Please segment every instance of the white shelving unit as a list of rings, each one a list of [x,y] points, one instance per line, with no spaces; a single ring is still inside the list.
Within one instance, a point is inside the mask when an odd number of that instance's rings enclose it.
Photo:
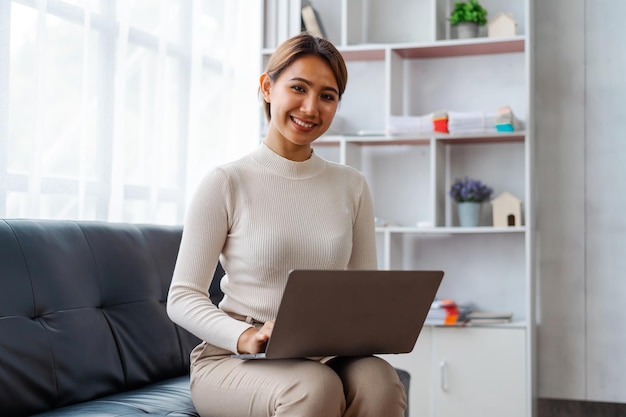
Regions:
[[[515,38],[487,38],[483,27],[480,38],[466,40],[448,39],[455,34],[446,21],[452,0],[312,0],[330,40],[337,45],[348,63],[349,84],[330,132],[315,143],[315,151],[324,158],[355,167],[365,173],[372,192],[376,214],[381,226],[377,227],[379,267],[386,269],[441,269],[446,272],[438,297],[472,304],[481,311],[513,311],[513,324],[458,328],[425,327],[413,352],[406,355],[391,355],[386,358],[411,373],[410,409],[412,417],[465,415],[530,417],[534,415],[534,347],[532,173],[531,66],[530,21],[532,0],[480,0],[491,16],[510,11],[518,24]],[[439,133],[407,136],[387,136],[389,116],[420,116],[439,110],[492,112],[507,104],[523,123],[524,130],[508,133],[488,133],[457,135]],[[492,228],[490,203],[484,203],[480,227],[459,228],[454,203],[446,194],[454,179],[468,175],[494,187],[494,197],[505,190],[523,200],[523,223],[520,227]],[[265,0],[265,24],[262,58],[265,62],[278,43],[301,30],[300,1]]]

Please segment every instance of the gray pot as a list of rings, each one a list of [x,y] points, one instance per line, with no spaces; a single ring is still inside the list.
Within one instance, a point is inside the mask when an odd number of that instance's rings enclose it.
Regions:
[[[459,222],[459,226],[464,227],[475,227],[479,226],[480,222],[482,204],[478,202],[457,202],[457,207]]]
[[[479,29],[479,25],[477,23],[469,22],[464,22],[456,25],[457,31],[457,39],[463,39],[474,38],[478,36]]]

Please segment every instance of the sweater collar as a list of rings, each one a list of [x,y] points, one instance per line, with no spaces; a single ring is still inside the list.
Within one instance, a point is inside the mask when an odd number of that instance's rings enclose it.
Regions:
[[[313,177],[322,171],[326,163],[323,159],[318,156],[313,152],[311,156],[308,160],[300,162],[293,161],[283,157],[272,150],[262,142],[258,149],[252,153],[252,157],[263,166],[272,172],[283,177],[291,179],[301,179]]]

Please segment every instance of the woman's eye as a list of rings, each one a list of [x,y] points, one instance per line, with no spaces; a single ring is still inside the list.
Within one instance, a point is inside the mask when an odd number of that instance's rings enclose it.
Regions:
[[[335,96],[330,94],[323,94],[322,97],[324,100],[329,101],[335,101]]]
[[[303,87],[298,85],[296,85],[292,87],[293,90],[299,92],[303,92],[305,91]]]

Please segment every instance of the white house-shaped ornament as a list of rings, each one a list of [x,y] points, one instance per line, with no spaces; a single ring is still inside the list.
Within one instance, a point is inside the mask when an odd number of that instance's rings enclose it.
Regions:
[[[514,37],[516,34],[516,30],[517,24],[513,18],[512,13],[507,14],[500,12],[488,22],[488,37],[493,38],[510,37]]]
[[[493,219],[493,227],[504,227],[521,226],[521,200],[517,198],[509,192],[503,192],[491,200]]]

